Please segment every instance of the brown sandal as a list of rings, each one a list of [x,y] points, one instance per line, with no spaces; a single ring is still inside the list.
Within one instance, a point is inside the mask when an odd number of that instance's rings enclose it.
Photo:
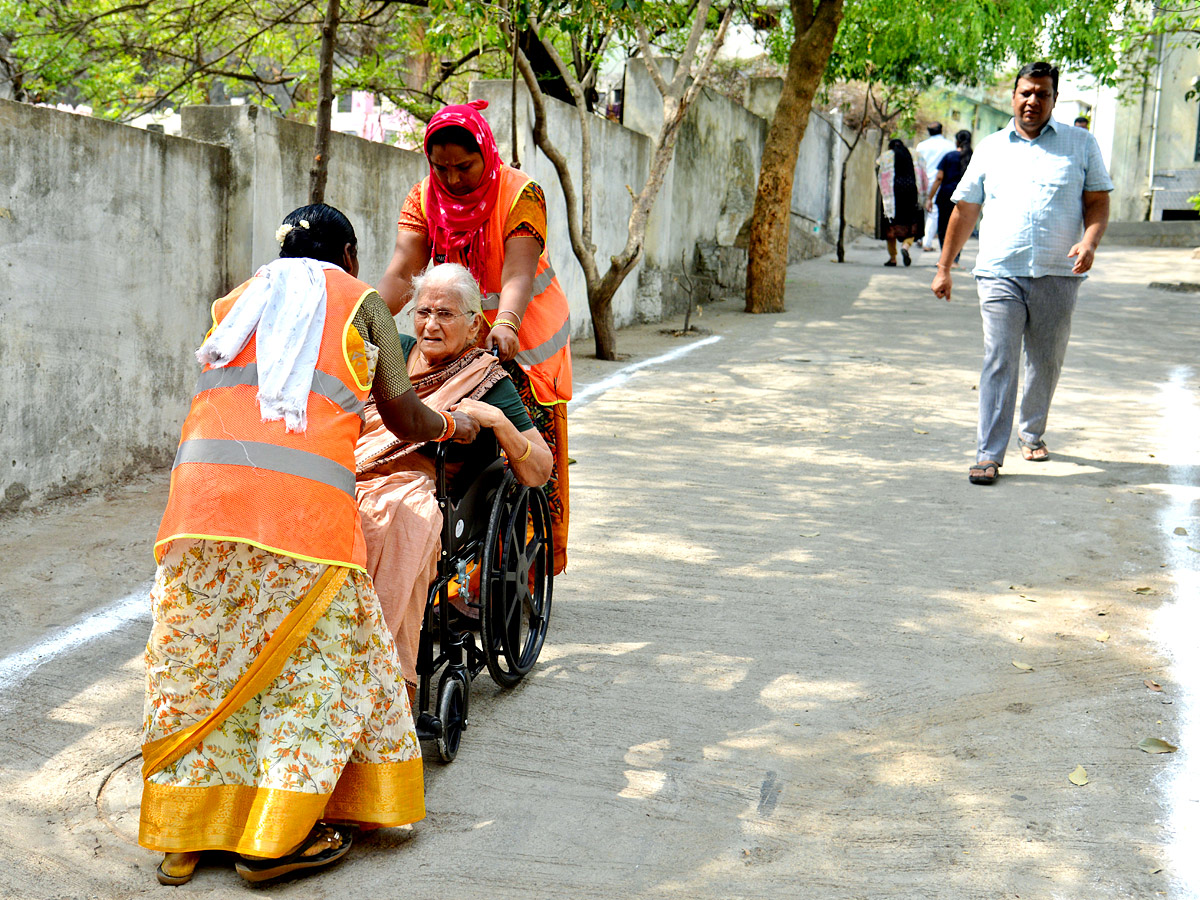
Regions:
[[[201,855],[199,852],[177,852],[175,853],[167,853],[156,869],[156,877],[160,884],[172,886],[184,885],[191,880]]]
[[[981,461],[970,468],[969,475],[969,480],[971,484],[986,485],[994,484],[999,474],[999,464],[993,461]]]
[[[254,884],[272,880],[296,873],[323,868],[336,862],[346,855],[352,844],[350,831],[319,822],[313,829],[303,844],[292,853],[281,858],[267,859],[240,857],[235,864],[235,869],[244,880]],[[331,845],[317,853],[307,852],[323,841]]]

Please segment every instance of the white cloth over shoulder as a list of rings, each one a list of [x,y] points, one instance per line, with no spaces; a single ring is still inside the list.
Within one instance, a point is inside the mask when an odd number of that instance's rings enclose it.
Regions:
[[[284,420],[287,431],[304,432],[307,426],[306,410],[324,330],[327,298],[325,270],[341,268],[333,264],[306,258],[281,258],[261,267],[224,319],[215,327],[195,354],[199,362],[217,369],[228,365],[255,335],[259,387],[257,397],[263,422]]]

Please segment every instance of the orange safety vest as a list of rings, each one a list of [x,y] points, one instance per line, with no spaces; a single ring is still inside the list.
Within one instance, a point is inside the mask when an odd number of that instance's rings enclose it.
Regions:
[[[532,297],[523,316],[519,334],[519,348],[515,360],[528,375],[535,399],[544,407],[568,402],[572,395],[572,369],[570,351],[571,326],[569,304],[550,264],[547,245],[539,257],[532,287]],[[484,317],[489,329],[494,325],[499,306],[503,263],[504,231],[508,216],[526,185],[533,180],[527,175],[506,165],[501,170],[499,199],[496,210],[487,223],[489,246],[502,249],[486,262],[481,285]],[[429,175],[421,182],[422,213],[427,203]],[[453,262],[464,262],[459,258],[451,258]]]
[[[371,387],[364,345],[352,322],[357,309],[373,288],[340,270],[325,270],[327,293],[325,322],[307,409],[307,431],[288,433],[283,421],[262,422],[257,399],[258,375],[254,337],[225,368],[205,366],[183,428],[172,472],[168,503],[155,543],[155,557],[161,562],[163,545],[177,538],[239,541],[294,558],[365,569],[366,551],[355,495],[355,447],[364,419],[364,403]],[[249,284],[249,280],[213,304],[214,328],[228,313]]]

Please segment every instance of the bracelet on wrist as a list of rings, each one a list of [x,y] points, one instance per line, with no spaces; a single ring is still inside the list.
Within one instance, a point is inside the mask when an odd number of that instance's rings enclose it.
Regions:
[[[455,434],[457,425],[452,413],[445,411],[439,411],[439,415],[443,417],[445,424],[441,433],[434,441],[440,443],[451,439]]]
[[[497,319],[492,327],[503,325],[512,329],[515,333],[519,335],[519,326],[507,319]]]
[[[525,461],[530,455],[532,451],[532,442],[527,437],[527,446],[521,456],[514,459],[513,462],[519,463]]]
[[[523,322],[523,316],[514,310],[499,310],[497,313],[497,320],[502,316],[511,316],[515,319],[518,326]]]

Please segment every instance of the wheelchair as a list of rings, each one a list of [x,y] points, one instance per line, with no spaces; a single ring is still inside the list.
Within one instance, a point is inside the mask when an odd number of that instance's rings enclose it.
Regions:
[[[418,706],[415,724],[419,740],[434,744],[443,763],[454,761],[469,718],[471,682],[485,667],[496,684],[505,689],[515,686],[535,665],[546,637],[553,592],[553,539],[548,501],[542,488],[520,485],[501,454],[493,436],[494,460],[488,464],[464,465],[451,484],[446,470],[447,444],[438,445],[436,457],[436,499],[443,518],[437,576],[431,586],[423,616],[417,660]],[[451,607],[451,587],[456,586],[459,603],[478,613],[478,624]]]

